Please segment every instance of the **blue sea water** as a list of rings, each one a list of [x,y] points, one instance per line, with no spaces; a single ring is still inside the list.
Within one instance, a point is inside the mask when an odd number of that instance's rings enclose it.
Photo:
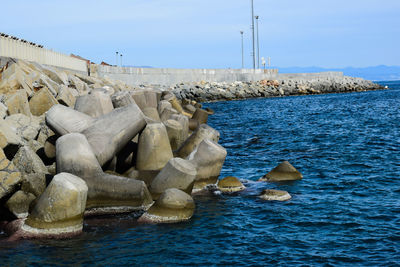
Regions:
[[[303,96],[209,103],[205,105],[217,111],[209,120],[209,124],[221,132],[221,144],[227,149],[228,154],[221,176],[233,175],[239,177],[247,187],[246,191],[232,195],[206,196],[196,197],[196,213],[190,222],[168,225],[141,225],[130,215],[89,219],[85,221],[84,232],[80,237],[68,240],[26,240],[15,242],[0,241],[0,265],[133,265],[150,266],[196,265],[305,266],[309,265],[340,266],[400,266],[400,82],[385,83],[394,89],[358,93]],[[287,183],[254,182],[282,161],[287,159],[303,174],[304,180]],[[257,198],[261,191],[267,188],[286,190],[294,197],[288,202],[265,202]]]

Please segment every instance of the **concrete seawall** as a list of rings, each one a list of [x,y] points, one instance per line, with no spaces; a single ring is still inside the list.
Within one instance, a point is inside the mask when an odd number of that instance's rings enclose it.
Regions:
[[[154,84],[168,86],[181,83],[196,82],[225,82],[230,83],[239,81],[243,82],[247,82],[263,80],[276,80],[299,79],[314,79],[331,77],[332,78],[343,77],[343,72],[331,72],[304,74],[279,74],[277,69],[271,69],[263,70],[259,69],[255,70],[251,69],[181,69],[159,68],[135,68],[119,67],[96,65],[91,65],[91,75],[101,78],[107,77],[115,80],[119,80],[133,86],[144,84]]]

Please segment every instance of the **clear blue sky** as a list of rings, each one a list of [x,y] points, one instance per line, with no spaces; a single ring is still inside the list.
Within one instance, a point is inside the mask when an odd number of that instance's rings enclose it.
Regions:
[[[115,51],[120,51],[123,55],[123,64],[181,68],[239,68],[241,64],[240,30],[245,30],[245,62],[247,67],[251,66],[250,0],[79,0],[37,0],[4,0],[1,4],[1,22],[0,31],[42,44],[46,47],[65,53],[75,53],[99,63],[103,60],[115,65]],[[351,66],[362,67],[384,64],[389,65],[400,65],[400,0],[254,0],[256,15],[260,15],[260,56],[271,57],[273,65],[282,67],[297,66],[317,66],[330,68]]]

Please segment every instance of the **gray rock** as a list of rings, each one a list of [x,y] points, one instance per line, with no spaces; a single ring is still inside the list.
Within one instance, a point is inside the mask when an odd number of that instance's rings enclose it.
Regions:
[[[286,191],[276,190],[271,189],[267,189],[263,191],[259,197],[260,198],[264,200],[273,201],[286,201],[291,199],[291,195]]]
[[[13,213],[17,218],[25,218],[28,216],[29,206],[36,198],[33,194],[24,192],[20,190],[13,194],[13,196],[7,201],[5,206],[7,207],[9,211]]]
[[[0,199],[14,192],[18,185],[21,181],[21,174],[18,169],[14,166],[14,164],[7,159],[2,149],[0,149]]]

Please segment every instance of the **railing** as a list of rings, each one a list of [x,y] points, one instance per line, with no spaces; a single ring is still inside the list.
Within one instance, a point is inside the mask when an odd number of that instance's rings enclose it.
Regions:
[[[87,72],[87,64],[85,61],[60,53],[56,52],[33,45],[29,43],[2,36],[0,36],[0,56],[4,57],[8,57],[30,61],[35,62],[42,64],[54,66],[73,70]]]

